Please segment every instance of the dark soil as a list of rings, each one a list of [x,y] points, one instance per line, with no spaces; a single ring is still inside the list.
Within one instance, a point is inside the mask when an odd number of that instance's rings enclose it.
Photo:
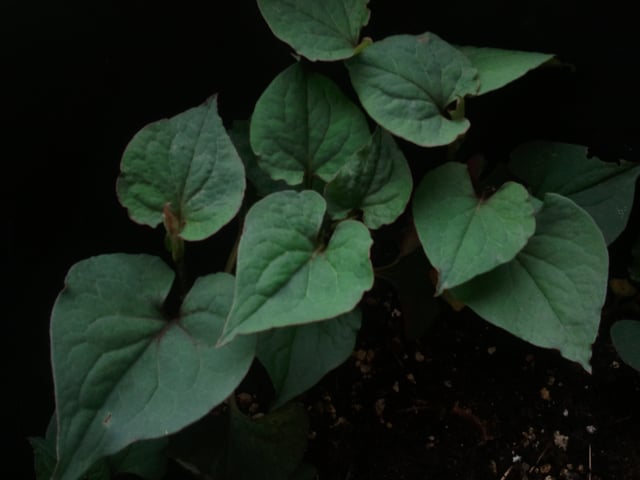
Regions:
[[[421,341],[407,342],[403,340],[403,315],[392,293],[378,292],[370,298],[362,331],[351,360],[327,376],[307,397],[312,423],[308,459],[319,468],[322,479],[377,480],[388,479],[473,480],[582,480],[636,480],[640,478],[640,446],[638,434],[640,395],[640,375],[619,361],[607,334],[609,326],[604,323],[594,350],[592,376],[578,365],[564,360],[555,352],[536,348],[475,317],[467,310],[461,313],[445,312]]]

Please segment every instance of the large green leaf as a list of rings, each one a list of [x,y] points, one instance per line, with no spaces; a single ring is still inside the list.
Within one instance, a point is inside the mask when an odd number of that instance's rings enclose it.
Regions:
[[[588,157],[586,148],[578,145],[537,141],[521,145],[512,152],[509,167],[513,173],[530,186],[534,195],[541,199],[548,192],[559,193],[573,200],[593,217],[603,233],[608,245],[624,230],[627,223],[634,198],[636,180],[640,174],[640,165],[631,162],[609,163]]]
[[[328,319],[352,310],[373,283],[373,272],[368,253],[372,242],[368,229],[360,222],[349,220],[339,223],[328,241],[324,238],[327,232],[321,230],[326,207],[324,199],[314,191],[287,191],[274,193],[254,204],[246,216],[243,233],[239,244],[235,295],[233,305],[226,322],[222,342],[230,341],[235,335],[264,331],[272,328],[303,324]]]
[[[538,67],[553,58],[552,54],[533,52],[506,50],[494,48],[467,46],[458,48],[471,60],[472,65],[479,71],[480,88],[476,95],[481,95],[500,88],[523,76],[529,71]]]
[[[355,310],[336,318],[310,324],[276,329],[261,333],[258,338],[257,356],[268,372],[276,393],[272,408],[277,408],[314,385],[327,373],[345,361],[350,355],[354,347],[358,330],[361,324],[360,310]]]
[[[444,290],[452,288],[513,259],[534,233],[535,227],[534,209],[527,191],[522,185],[511,182],[505,184],[489,198],[480,198],[476,195],[466,166],[458,163],[446,163],[428,173],[417,188],[413,205],[414,219],[419,238],[430,262],[438,271],[437,295],[441,294]]]
[[[121,203],[128,209],[130,217],[136,222],[154,227],[162,222],[165,209],[169,209],[177,221],[180,235],[184,240],[201,240],[213,234],[232,219],[240,208],[245,190],[244,167],[217,114],[217,101],[213,98],[202,105],[186,111],[168,119],[161,120],[146,126],[136,134],[127,147],[122,159],[120,176],[117,183],[118,196]]]
[[[315,175],[325,181],[330,180],[355,152],[368,143],[370,135],[365,116],[338,88],[332,81],[321,75],[309,72],[297,62],[277,76],[263,93],[257,102],[251,121],[250,141],[261,168],[268,172],[273,179],[282,180],[293,186],[305,182],[308,186]]]
[[[223,348],[214,347],[231,304],[233,293],[233,277],[226,274],[212,275],[198,279],[186,297],[178,316],[166,319],[162,309],[173,280],[173,273],[159,258],[143,255],[112,254],[95,257],[77,263],[68,273],[65,288],[58,297],[52,313],[51,341],[57,412],[58,433],[57,438],[58,462],[55,479],[75,480],[99,458],[116,453],[136,440],[158,438],[176,431],[199,418],[229,395],[243,378],[253,359],[255,348],[255,337],[245,337]]]
[[[613,343],[621,359],[636,370],[640,371],[640,321],[632,320],[620,320],[612,325],[610,332]]]
[[[479,88],[478,73],[466,56],[433,33],[425,33],[417,36],[407,35],[392,36],[374,43],[357,56],[347,61],[347,65],[353,85],[364,107],[374,120],[392,133],[421,146],[438,146],[450,144],[467,131],[470,122],[462,115],[464,96],[476,94]]]
[[[405,209],[412,191],[412,176],[406,159],[389,134],[379,129],[372,136],[370,144],[359,151],[342,167],[334,179],[326,185],[324,195],[328,204],[328,210],[333,219],[345,219],[353,210],[361,210],[363,214],[363,222],[372,230],[395,221]]]
[[[368,23],[370,13],[367,7],[369,0],[258,0],[258,5],[263,16],[274,34],[283,41],[289,44],[300,54],[313,61],[319,60],[326,61],[340,60],[350,57],[356,52],[359,45],[360,29]]]
[[[544,206],[537,216],[536,233],[514,260],[451,290],[455,297],[465,303],[486,320],[537,346],[558,349],[565,358],[578,362],[589,372],[590,368],[591,347],[597,335],[601,309],[604,302],[607,288],[608,260],[607,250],[601,233],[591,217],[571,200],[556,194],[547,194],[544,198]]]

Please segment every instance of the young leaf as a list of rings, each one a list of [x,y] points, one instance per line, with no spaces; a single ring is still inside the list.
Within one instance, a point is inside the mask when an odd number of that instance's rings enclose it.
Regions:
[[[470,124],[461,111],[464,96],[476,94],[479,87],[477,72],[467,57],[433,33],[425,33],[419,36],[405,35],[392,36],[371,45],[355,57],[346,62],[353,85],[365,109],[374,120],[392,133],[418,145],[430,147],[450,144],[468,130]]]
[[[325,200],[314,191],[305,190],[301,192],[286,191],[274,193],[254,204],[247,214],[238,252],[235,298],[224,328],[222,343],[230,341],[235,335],[265,331],[272,328],[303,324],[328,319],[352,310],[373,282],[373,272],[368,253],[372,242],[368,229],[360,222],[349,220],[339,223],[327,243],[323,239],[322,223],[326,208]]]
[[[591,217],[572,201],[558,194],[545,194],[543,208],[538,214],[535,234],[515,259],[452,290],[453,295],[486,320],[537,346],[558,349],[565,358],[578,362],[590,373],[591,346],[597,335],[601,309],[606,296],[608,268],[608,254],[602,235]]]
[[[500,88],[523,76],[529,71],[538,67],[553,58],[552,54],[533,52],[506,50],[494,48],[464,46],[459,48],[461,52],[469,58],[472,64],[479,71],[480,88],[476,95],[481,95]]]
[[[307,71],[297,62],[277,76],[259,98],[252,116],[250,136],[251,145],[258,158],[258,165],[274,179],[283,180],[290,185],[297,185],[305,182],[309,183],[315,175],[325,181],[330,180],[355,152],[368,143],[370,135],[364,114],[326,77]]]
[[[636,180],[640,174],[640,165],[622,160],[619,164],[603,162],[596,158],[588,158],[586,147],[569,144],[537,141],[524,144],[512,151],[509,169],[531,187],[533,195],[541,199],[548,192],[561,194],[571,199],[588,212],[594,219],[600,228],[608,245],[615,240],[626,226],[633,203]]]
[[[317,383],[323,376],[346,360],[350,355],[355,344],[356,336],[361,324],[361,315],[358,309],[335,318],[310,324],[276,329],[261,333],[258,338],[257,356],[268,372],[276,392],[276,397],[272,406],[274,410]]]
[[[412,191],[412,176],[405,157],[395,143],[391,135],[378,128],[372,137],[370,144],[359,151],[343,166],[333,180],[326,185],[324,193],[330,215],[335,219],[345,219],[352,210],[361,210],[363,214],[363,222],[372,230],[393,222],[405,209]]]
[[[95,257],[79,262],[68,273],[65,288],[58,297],[52,313],[51,344],[57,411],[58,433],[57,437],[58,463],[54,479],[75,480],[100,458],[118,452],[134,441],[161,437],[176,431],[199,418],[226,398],[242,380],[253,359],[255,348],[255,337],[245,337],[223,348],[216,348],[215,344],[232,301],[233,277],[224,273],[200,278],[188,293],[177,318],[166,319],[161,308],[173,281],[173,273],[159,258],[144,255],[113,254]]]
[[[430,262],[438,271],[437,295],[511,260],[525,245],[535,230],[534,210],[527,191],[522,185],[512,182],[507,182],[489,198],[479,198],[476,194],[465,165],[457,163],[447,163],[427,173],[416,191],[413,206],[414,219],[419,238]]]
[[[301,55],[312,61],[330,61],[344,59],[353,56],[359,45],[360,30],[368,23],[370,13],[367,7],[369,0],[258,0],[258,5],[262,14],[270,28],[277,37],[290,45]]]
[[[154,227],[162,222],[166,205],[177,220],[180,236],[186,240],[201,240],[215,233],[235,216],[241,205],[245,188],[244,167],[218,116],[216,99],[212,98],[203,105],[186,111],[168,119],[161,120],[146,126],[136,134],[127,147],[122,158],[121,173],[117,183],[117,190],[120,203],[128,209],[130,217],[136,222]]]
[[[630,320],[620,320],[613,324],[610,330],[612,341],[621,359],[630,366],[636,370],[640,371],[640,321]]]
[[[234,122],[232,127],[228,133],[234,144],[243,162],[247,177],[255,189],[258,196],[263,197],[274,192],[291,188],[285,182],[273,180],[258,164],[257,158],[253,152],[250,144],[249,121],[243,121],[241,122]]]

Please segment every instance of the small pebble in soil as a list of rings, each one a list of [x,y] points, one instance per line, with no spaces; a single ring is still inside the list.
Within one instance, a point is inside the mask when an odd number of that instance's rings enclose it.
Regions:
[[[549,401],[551,400],[551,396],[549,390],[545,387],[544,387],[540,389],[540,397],[545,401]]]
[[[554,444],[559,448],[562,450],[566,451],[568,443],[569,437],[565,435],[562,435],[559,431],[555,431],[554,434]]]

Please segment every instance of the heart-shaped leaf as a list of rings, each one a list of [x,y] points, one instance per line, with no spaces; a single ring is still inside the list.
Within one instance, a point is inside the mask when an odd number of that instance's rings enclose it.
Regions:
[[[100,458],[117,452],[137,440],[161,437],[178,430],[199,418],[226,398],[242,380],[253,359],[255,348],[255,337],[245,337],[223,348],[214,347],[233,297],[233,277],[226,274],[212,275],[198,279],[186,297],[177,318],[166,319],[162,309],[173,280],[173,272],[159,258],[143,255],[114,254],[95,257],[79,262],[68,273],[65,288],[58,297],[52,313],[51,344],[57,411],[58,434],[57,438],[58,460],[55,479],[74,480]]]
[[[534,210],[527,191],[522,185],[512,182],[506,183],[489,198],[479,198],[476,194],[465,165],[457,163],[447,163],[427,173],[416,191],[413,206],[414,219],[419,238],[430,262],[438,271],[437,295],[511,260],[525,245],[535,230]]]
[[[331,179],[353,154],[369,142],[370,135],[365,116],[338,88],[332,81],[321,75],[309,72],[297,62],[277,76],[259,98],[252,116],[250,136],[251,145],[258,158],[258,165],[274,179],[283,180],[292,186],[305,182],[308,187],[315,175],[325,181]]]
[[[136,222],[154,227],[161,223],[167,207],[176,219],[180,237],[186,240],[201,240],[215,233],[235,216],[241,205],[245,188],[244,167],[217,114],[217,102],[214,97],[203,105],[186,111],[168,119],[161,120],[146,126],[136,134],[127,147],[122,159],[120,176],[116,185],[120,203],[128,209],[130,217]]]
[[[369,0],[258,0],[258,5],[263,16],[271,29],[276,36],[293,47],[299,54],[313,61],[319,60],[326,61],[340,60],[350,57],[358,50],[360,31],[368,22],[370,13],[367,7]]]
[[[361,210],[363,214],[363,222],[372,230],[395,221],[405,209],[412,191],[412,176],[406,159],[395,143],[392,136],[378,128],[372,137],[370,144],[359,151],[342,167],[334,179],[326,185],[324,195],[328,205],[328,209],[333,219],[345,219],[353,210]]]
[[[606,296],[608,268],[608,254],[602,235],[592,218],[571,200],[556,194],[546,194],[542,210],[538,214],[535,234],[515,259],[452,290],[453,295],[471,308],[486,320],[537,346],[558,349],[565,358],[578,362],[590,373],[591,346],[597,335],[601,309]]]
[[[361,321],[360,310],[356,310],[332,319],[309,324],[276,329],[261,333],[258,338],[257,356],[268,372],[276,393],[272,408],[277,408],[314,385],[327,373],[343,363],[350,355],[353,350]]]
[[[235,335],[265,331],[272,328],[303,324],[331,318],[352,310],[373,282],[373,272],[368,253],[372,242],[368,229],[360,222],[349,220],[339,223],[328,240],[324,238],[327,233],[322,227],[326,206],[324,199],[317,192],[306,190],[301,192],[285,191],[272,194],[254,204],[247,214],[238,252],[235,298],[224,328],[224,336],[221,342],[229,342]]]
[[[365,109],[374,120],[392,133],[418,145],[430,147],[450,144],[467,131],[470,124],[461,111],[463,98],[477,93],[479,86],[478,73],[466,56],[433,33],[425,33],[419,36],[405,35],[392,36],[372,44],[355,57],[346,62],[353,85]]]
[[[613,324],[610,330],[612,341],[621,359],[630,366],[640,372],[640,321],[630,320],[620,320]]]
[[[521,145],[512,152],[509,169],[531,187],[533,194],[540,199],[548,192],[559,193],[571,199],[588,212],[594,219],[602,231],[608,245],[616,239],[626,226],[633,203],[636,181],[640,173],[640,165],[631,162],[609,163],[588,157],[586,147],[570,144],[537,141]]]
[[[500,88],[523,76],[529,71],[538,67],[553,58],[552,54],[522,51],[506,50],[494,48],[467,46],[459,47],[460,51],[470,59],[472,64],[479,71],[480,88],[476,95],[481,95]]]

